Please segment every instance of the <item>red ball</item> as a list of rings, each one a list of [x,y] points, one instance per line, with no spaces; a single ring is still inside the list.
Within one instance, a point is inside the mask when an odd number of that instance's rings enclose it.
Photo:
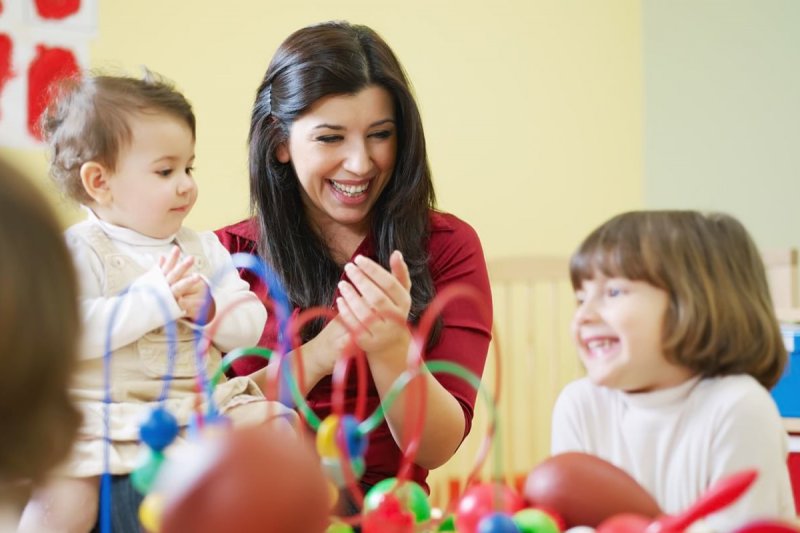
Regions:
[[[601,523],[596,530],[596,533],[645,533],[652,522],[647,518],[636,514],[624,513],[609,518]]]
[[[652,520],[663,513],[654,498],[626,472],[608,462],[593,455],[577,452],[567,452],[549,458],[533,469],[527,477],[523,495],[532,507],[541,506],[552,510],[562,517],[567,528],[584,525],[596,528],[601,522],[614,515],[625,513],[637,514]]]
[[[476,485],[468,489],[460,499],[456,513],[455,525],[459,533],[475,533],[482,518],[490,514],[498,512],[512,514],[523,508],[523,500],[518,494],[508,487],[499,483],[486,483]]]
[[[210,458],[210,464],[190,464],[189,468],[202,472],[194,477],[187,487],[170,491],[169,486],[164,487],[165,507],[162,519],[161,533],[218,533],[224,531],[234,531],[238,533],[260,533],[267,530],[274,533],[324,532],[327,526],[330,497],[320,462],[311,446],[286,428],[273,423],[256,427],[235,430],[202,443],[208,451],[197,456]]]

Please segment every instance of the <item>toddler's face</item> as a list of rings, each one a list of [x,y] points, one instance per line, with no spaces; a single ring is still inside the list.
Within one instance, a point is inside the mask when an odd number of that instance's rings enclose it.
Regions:
[[[576,293],[578,304],[572,323],[572,331],[582,361],[591,380],[596,384],[632,392],[643,392],[675,386],[689,378],[689,371],[667,361],[662,347],[663,325],[669,301],[667,292],[648,283],[624,278],[607,278],[598,274],[593,278],[585,281]]]
[[[197,189],[192,173],[195,143],[189,125],[181,120],[165,114],[140,114],[131,118],[129,124],[132,134],[130,145],[123,148],[118,159],[116,170],[107,181],[112,198],[97,214],[107,221],[155,238],[165,238],[177,232],[196,201]]]

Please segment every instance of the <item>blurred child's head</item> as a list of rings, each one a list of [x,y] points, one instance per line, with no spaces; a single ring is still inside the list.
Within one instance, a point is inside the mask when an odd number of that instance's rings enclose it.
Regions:
[[[191,172],[194,159],[195,119],[191,106],[185,98],[169,84],[149,72],[143,79],[120,76],[89,76],[65,81],[56,93],[41,122],[43,136],[50,148],[51,176],[67,196],[90,207],[103,220],[132,229],[149,236],[163,238],[175,233],[194,204],[197,191]]]
[[[0,161],[0,298],[0,414],[4,436],[0,441],[0,485],[15,479],[39,479],[68,452],[80,421],[78,412],[69,399],[67,389],[75,362],[79,327],[76,280],[71,260],[59,225],[46,200],[29,180]]]
[[[573,324],[579,349],[590,376],[602,377],[612,372],[627,371],[634,385],[624,383],[617,387],[627,390],[649,390],[673,385],[692,375],[710,376],[749,373],[766,387],[771,387],[779,378],[786,360],[786,353],[772,305],[762,259],[746,229],[734,217],[719,213],[705,214],[694,211],[641,211],[621,214],[601,225],[588,236],[571,258],[570,269],[572,283],[580,302]],[[639,384],[634,373],[648,373]],[[643,347],[645,353],[635,353],[630,347]],[[654,364],[660,357],[665,362],[661,367]]]

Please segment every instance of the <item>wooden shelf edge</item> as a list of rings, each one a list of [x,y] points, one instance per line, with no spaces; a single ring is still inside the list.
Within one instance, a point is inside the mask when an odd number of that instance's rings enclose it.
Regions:
[[[775,309],[776,316],[780,322],[796,323],[800,321],[800,309],[796,308],[781,308],[779,307]]]
[[[789,433],[796,434],[800,434],[800,418],[783,418],[784,427]]]

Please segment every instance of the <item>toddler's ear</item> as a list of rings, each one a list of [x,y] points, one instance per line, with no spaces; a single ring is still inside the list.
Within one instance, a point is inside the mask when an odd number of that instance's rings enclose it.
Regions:
[[[99,163],[92,161],[81,164],[80,173],[81,181],[86,192],[95,202],[101,205],[107,204],[112,198],[110,189],[108,185],[109,174],[105,167]]]

